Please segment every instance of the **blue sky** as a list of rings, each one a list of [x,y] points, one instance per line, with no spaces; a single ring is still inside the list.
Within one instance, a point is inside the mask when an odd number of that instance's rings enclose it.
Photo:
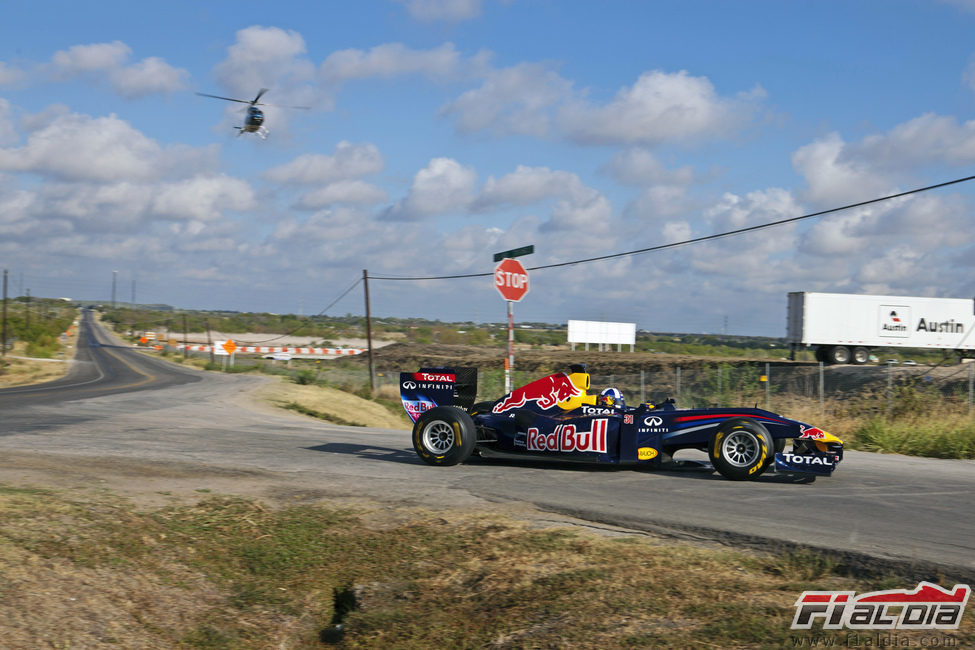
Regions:
[[[975,0],[798,2],[558,2],[543,0],[397,0],[356,2],[34,3],[5,2],[0,55],[0,266],[9,270],[10,294],[109,300],[115,272],[118,299],[162,304],[190,308],[318,314],[363,276],[420,276],[491,273],[494,252],[534,243],[536,254],[521,259],[528,268],[629,251],[783,219],[971,175],[975,166]],[[974,294],[973,184],[966,184],[714,242],[582,265],[532,271],[530,293],[515,309],[516,320],[563,323],[570,319],[623,321],[654,330],[784,336],[787,291],[816,291],[969,297]],[[489,277],[413,282],[374,279],[369,284],[374,315],[499,322],[506,308]],[[235,137],[242,106],[198,96],[196,92],[249,99],[265,86],[270,104],[311,106],[307,111],[265,106],[269,138]],[[325,312],[334,315],[364,312],[361,285]]]

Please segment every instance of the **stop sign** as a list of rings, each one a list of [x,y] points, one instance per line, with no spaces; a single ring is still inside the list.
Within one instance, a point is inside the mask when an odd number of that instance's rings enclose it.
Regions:
[[[495,285],[502,297],[506,300],[516,302],[521,300],[529,290],[529,280],[527,272],[519,261],[511,258],[506,258],[497,265],[494,272]]]

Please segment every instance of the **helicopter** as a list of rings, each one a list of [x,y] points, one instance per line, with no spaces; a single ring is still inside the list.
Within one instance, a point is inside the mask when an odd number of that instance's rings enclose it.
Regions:
[[[255,98],[249,101],[240,99],[232,98],[197,92],[196,95],[247,104],[246,115],[243,126],[235,126],[234,128],[238,130],[238,137],[244,133],[255,133],[263,139],[266,139],[268,135],[268,130],[264,125],[265,117],[263,111],[257,106],[272,105],[259,102],[260,98],[269,90],[266,88],[261,88]],[[291,106],[286,108],[307,110],[311,107],[305,106]]]

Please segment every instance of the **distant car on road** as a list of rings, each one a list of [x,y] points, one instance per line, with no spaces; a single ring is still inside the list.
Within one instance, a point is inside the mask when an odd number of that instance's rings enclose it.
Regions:
[[[914,366],[918,365],[916,361],[910,360],[906,360],[902,362],[902,365]]]

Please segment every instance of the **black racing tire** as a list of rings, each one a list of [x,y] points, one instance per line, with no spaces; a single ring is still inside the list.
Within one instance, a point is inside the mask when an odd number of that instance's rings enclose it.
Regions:
[[[413,446],[419,457],[428,464],[438,466],[450,466],[465,462],[472,454],[476,445],[476,427],[470,415],[461,408],[449,406],[434,407],[421,415],[414,425],[412,433]]]
[[[777,453],[784,452],[787,441],[788,440],[784,438],[773,439],[773,451],[765,461],[762,473],[775,462],[775,454]]]
[[[723,424],[710,440],[708,451],[710,460],[715,468],[721,475],[730,480],[754,480],[770,466],[770,457],[774,462],[775,443],[766,429],[760,423],[747,419],[734,419]]]
[[[848,347],[844,346],[833,346],[828,353],[828,362],[835,364],[846,364],[851,362],[852,356]]]
[[[868,348],[860,346],[856,346],[852,351],[851,363],[858,365],[865,365],[870,359],[870,352]]]

